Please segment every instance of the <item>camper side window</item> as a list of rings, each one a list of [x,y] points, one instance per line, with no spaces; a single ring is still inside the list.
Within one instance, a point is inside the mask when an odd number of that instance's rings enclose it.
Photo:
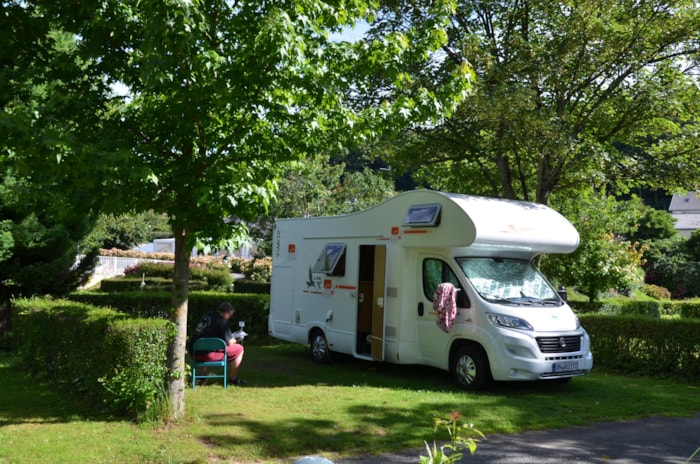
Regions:
[[[313,268],[313,272],[324,272],[328,275],[337,276],[344,276],[345,272],[345,259],[346,247],[345,243],[328,243],[322,250]]]
[[[434,258],[427,258],[423,260],[422,273],[423,290],[426,297],[429,301],[433,301],[433,296],[439,284],[446,282],[452,283],[456,288],[461,290],[461,286],[458,279],[455,274],[446,262],[440,259]],[[457,293],[457,305],[460,307],[470,307],[469,302],[466,295],[462,290]]]

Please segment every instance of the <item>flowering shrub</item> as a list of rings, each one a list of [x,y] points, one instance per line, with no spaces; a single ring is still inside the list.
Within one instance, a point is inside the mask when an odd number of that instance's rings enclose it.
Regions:
[[[652,284],[643,284],[642,290],[645,294],[654,298],[662,300],[671,298],[671,292],[664,287]]]
[[[267,257],[265,258],[259,258],[254,260],[250,260],[244,263],[242,270],[247,279],[258,282],[270,282],[272,263],[271,258]]]
[[[174,261],[175,258],[173,253],[161,253],[141,252],[112,248],[114,249],[100,249],[100,255],[103,256],[122,257],[131,258],[145,259],[169,261]]]
[[[249,260],[241,257],[237,257],[233,256],[228,258],[228,262],[231,272],[238,273],[243,273],[243,269],[246,264]]]
[[[454,410],[448,417],[448,419],[434,418],[434,430],[436,431],[442,427],[446,428],[450,437],[450,442],[439,447],[434,440],[432,447],[426,442],[424,442],[429,456],[420,456],[420,464],[451,464],[459,462],[463,454],[462,451],[468,449],[472,455],[476,451],[477,443],[481,441],[480,439],[485,439],[485,435],[474,427],[473,424],[459,425],[458,421],[462,414]]]

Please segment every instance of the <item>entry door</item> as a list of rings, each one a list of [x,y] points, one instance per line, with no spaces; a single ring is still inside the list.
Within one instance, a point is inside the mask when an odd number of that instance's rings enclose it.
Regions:
[[[419,302],[417,314],[417,328],[419,336],[419,343],[424,363],[430,365],[442,368],[447,368],[448,362],[448,344],[450,336],[437,326],[437,313],[433,308],[433,294],[440,283],[446,282],[453,283],[459,290],[461,286],[455,274],[445,259],[438,256],[420,255],[421,271],[420,279],[416,284],[417,297]]]
[[[386,245],[362,245],[360,247],[358,311],[356,334],[357,339],[356,350],[358,354],[372,357],[376,360],[383,360],[384,354],[383,333],[384,335],[385,287]]]
[[[384,354],[383,338],[384,326],[385,294],[384,296],[385,280],[386,246],[375,246],[373,291],[372,326],[372,346],[371,348],[372,358],[376,360],[383,360]]]

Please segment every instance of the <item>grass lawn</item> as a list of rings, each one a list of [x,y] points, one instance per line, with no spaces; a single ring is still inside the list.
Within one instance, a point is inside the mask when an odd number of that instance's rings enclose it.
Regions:
[[[24,375],[22,371],[12,366],[10,353],[0,354],[0,464],[36,462],[47,463],[288,463],[302,455],[321,454],[332,460],[336,457],[421,447],[424,441],[448,439],[433,432],[433,417],[446,418],[451,411],[460,411],[465,419],[486,434],[563,427],[600,421],[613,421],[656,415],[681,416],[700,413],[700,386],[676,382],[625,377],[597,372],[564,385],[533,383],[499,383],[487,392],[467,393],[456,388],[447,372],[423,367],[370,363],[343,356],[328,366],[312,364],[307,347],[296,345],[248,346],[241,375],[249,381],[248,386],[223,388],[217,384],[186,391],[186,418],[176,425],[165,427],[114,419]]]

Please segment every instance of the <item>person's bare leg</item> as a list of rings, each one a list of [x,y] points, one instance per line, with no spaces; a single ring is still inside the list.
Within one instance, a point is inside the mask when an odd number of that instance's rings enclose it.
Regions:
[[[227,367],[229,374],[229,379],[232,380],[237,380],[238,378],[237,374],[239,366],[241,365],[242,361],[243,355],[241,354],[230,362]]]

